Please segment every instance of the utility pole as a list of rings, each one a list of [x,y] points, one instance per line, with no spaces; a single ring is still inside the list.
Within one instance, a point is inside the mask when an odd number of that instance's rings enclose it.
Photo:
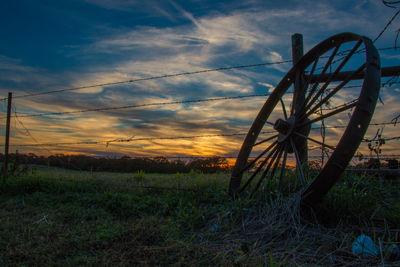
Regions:
[[[6,128],[5,147],[5,156],[3,166],[3,178],[6,179],[8,171],[9,153],[9,149],[10,129],[11,112],[12,102],[12,92],[9,92],[8,95],[7,117],[6,124]]]
[[[296,71],[294,84],[293,105],[294,111],[292,115],[298,114],[301,110],[304,105],[305,100],[306,90],[305,85],[304,87],[305,79],[304,73],[299,67],[297,73]],[[291,35],[292,45],[292,58],[293,66],[295,66],[303,56],[304,52],[303,43],[303,36],[298,33]],[[307,140],[302,138],[298,138],[294,140],[295,142],[296,150],[298,151],[299,157],[301,164],[306,163],[308,159]],[[300,132],[305,131],[308,136],[307,129],[300,129]]]

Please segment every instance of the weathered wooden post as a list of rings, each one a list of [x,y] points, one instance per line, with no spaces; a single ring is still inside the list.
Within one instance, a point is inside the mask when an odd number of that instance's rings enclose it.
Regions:
[[[8,95],[7,117],[6,122],[6,128],[5,147],[5,155],[3,169],[3,178],[6,179],[8,170],[9,154],[9,148],[10,128],[11,111],[12,103],[12,92],[9,92]]]
[[[294,90],[293,99],[294,115],[299,112],[300,112],[303,106],[305,101],[306,89],[304,85],[305,82],[304,73],[299,67],[295,75]],[[294,67],[298,62],[304,55],[303,42],[303,36],[298,33],[292,35],[291,39],[292,41],[292,63]],[[303,164],[306,163],[308,159],[307,140],[302,138],[295,139],[296,148],[299,155],[300,162]],[[307,128],[305,131],[307,132]]]

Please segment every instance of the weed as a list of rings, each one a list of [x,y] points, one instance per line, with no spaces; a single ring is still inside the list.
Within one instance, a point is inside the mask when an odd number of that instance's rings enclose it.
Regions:
[[[325,218],[335,223],[339,220],[359,221],[366,218],[367,220],[375,222],[376,224],[383,225],[385,221],[396,227],[400,227],[400,196],[398,193],[400,189],[398,185],[394,185],[389,181],[385,181],[379,178],[371,176],[361,177],[354,175],[347,175],[342,178],[341,182],[331,189],[324,201],[321,212]]]
[[[142,170],[139,171],[133,174],[133,181],[138,184],[140,184],[138,185],[142,184],[145,179],[145,172]]]

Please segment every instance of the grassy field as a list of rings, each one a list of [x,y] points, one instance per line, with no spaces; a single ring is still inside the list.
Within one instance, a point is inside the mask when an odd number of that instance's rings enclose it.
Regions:
[[[301,220],[298,210],[298,200],[297,196],[283,197],[279,195],[273,183],[268,183],[255,198],[231,200],[226,194],[229,174],[208,175],[197,173],[167,175],[138,173],[132,174],[78,172],[59,169],[40,168],[32,174],[9,178],[0,182],[0,266],[11,266],[52,265],[56,266],[89,265],[147,265],[206,266],[210,265],[227,266],[294,266],[371,265],[400,266],[400,258],[387,251],[394,244],[400,246],[400,188],[378,178],[350,176],[343,178],[339,185],[332,189],[322,205],[318,215],[320,223]],[[372,258],[361,258],[352,254],[351,249],[353,240],[361,233],[371,236],[379,248],[379,256]]]

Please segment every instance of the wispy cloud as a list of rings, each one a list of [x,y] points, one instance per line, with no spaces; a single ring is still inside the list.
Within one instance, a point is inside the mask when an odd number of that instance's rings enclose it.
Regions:
[[[160,17],[172,23],[162,25],[135,25],[130,28],[108,26],[107,34],[94,36],[89,44],[82,44],[69,51],[71,57],[81,57],[89,63],[78,70],[56,73],[49,70],[25,66],[22,60],[0,56],[1,83],[0,88],[3,94],[9,90],[19,93],[106,83],[167,74],[187,72],[224,66],[280,61],[291,58],[290,36],[296,32],[304,33],[305,51],[325,38],[342,31],[353,31],[373,38],[385,23],[387,15],[376,1],[363,1],[350,4],[346,1],[290,1],[290,5],[283,5],[265,8],[265,3],[257,1],[240,1],[229,3],[241,9],[229,9],[230,5],[226,4],[226,10],[203,13],[196,13],[173,1],[162,2],[87,0],[89,4],[119,12],[133,12],[138,9],[147,16]],[[84,140],[108,140],[132,137],[153,137],[246,132],[265,99],[264,98],[211,102],[191,105],[179,104],[139,109],[120,110],[60,116],[57,120],[42,118],[20,118],[39,142],[78,142]],[[219,96],[228,96],[267,92],[272,90],[292,65],[280,65],[202,74],[146,81],[116,86],[101,86],[67,93],[15,100],[18,112],[68,111],[91,108],[161,102]],[[193,140],[146,141],[106,146],[65,146],[56,151],[106,153],[112,150],[128,154],[196,154],[201,155],[224,154],[234,155],[239,148],[243,136],[225,137],[220,136]],[[396,90],[385,91],[385,112],[378,108],[374,120],[386,120],[388,112],[395,113],[399,98],[391,98]],[[23,129],[16,124],[20,131],[19,144],[33,143],[29,136],[23,136]],[[342,94],[335,100],[338,104],[346,102],[350,94]],[[328,134],[333,140],[341,133],[332,131]],[[385,129],[385,133],[394,134],[394,129]],[[340,6],[346,4],[346,9]]]

